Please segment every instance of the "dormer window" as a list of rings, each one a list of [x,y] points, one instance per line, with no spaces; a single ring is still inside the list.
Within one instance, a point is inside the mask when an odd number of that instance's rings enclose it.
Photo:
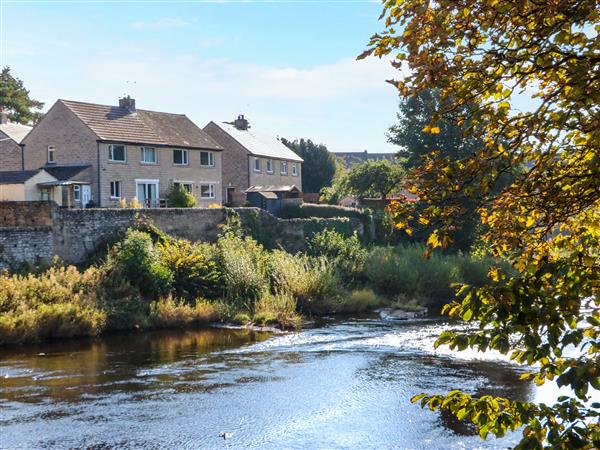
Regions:
[[[47,162],[50,163],[55,163],[55,147],[53,146],[48,146],[47,149]]]

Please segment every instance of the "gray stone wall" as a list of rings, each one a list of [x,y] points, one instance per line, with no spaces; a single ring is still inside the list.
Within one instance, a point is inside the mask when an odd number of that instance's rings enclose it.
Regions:
[[[141,218],[149,220],[158,228],[170,234],[194,241],[214,242],[220,232],[220,225],[225,223],[228,212],[234,211],[241,215],[242,221],[251,234],[270,247],[280,247],[293,252],[305,249],[307,235],[321,228],[342,226],[362,234],[364,229],[360,220],[344,218],[318,219],[279,219],[262,210],[255,208],[212,209],[206,208],[128,209],[62,209],[48,202],[0,202],[0,217],[10,217],[11,219],[0,222],[0,245],[4,249],[0,257],[0,261],[8,262],[50,260],[55,256],[72,263],[83,263],[87,256],[101,245],[118,237]]]

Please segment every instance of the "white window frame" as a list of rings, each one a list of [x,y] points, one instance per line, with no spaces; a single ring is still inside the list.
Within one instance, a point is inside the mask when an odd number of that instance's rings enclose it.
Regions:
[[[80,202],[81,200],[81,186],[79,185],[73,185],[73,201],[76,202]]]
[[[272,174],[274,173],[274,169],[273,160],[271,159],[267,159],[266,165],[266,169],[267,173]]]
[[[280,164],[280,174],[283,175],[287,175],[288,173],[288,165],[287,161],[281,161]]]
[[[126,163],[127,161],[127,149],[126,145],[122,144],[109,144],[108,148],[109,152],[109,156],[108,158],[110,162],[119,163]],[[123,153],[124,159],[122,160],[118,159],[114,159],[114,147],[116,146],[123,147]]]
[[[119,180],[112,180],[114,181],[110,181],[109,186],[110,184],[110,199],[115,200],[117,200],[121,199],[122,195],[122,182]],[[118,187],[118,195],[112,195],[117,193],[117,185]]]
[[[200,166],[203,167],[215,167],[215,157],[214,152],[210,151],[200,151]],[[203,164],[202,162],[202,158],[203,154],[207,154],[208,156],[208,164]]]
[[[255,158],[254,161],[254,172],[259,173],[262,171],[261,162],[260,158]]]
[[[187,149],[173,149],[173,164],[177,166],[188,166],[189,164],[189,153]],[[175,152],[181,152],[182,158],[182,162],[180,163],[175,162]]]
[[[215,183],[203,183],[201,184],[200,185],[200,198],[205,199],[214,199],[215,197]],[[203,187],[205,187],[208,186],[209,190],[209,195],[207,196],[203,195]]]
[[[291,166],[291,172],[292,176],[298,176],[298,167],[297,163],[292,163]]]
[[[55,146],[53,145],[49,145],[47,148],[47,163],[55,163]]]
[[[194,182],[192,181],[188,181],[174,180],[173,182],[173,186],[176,187],[176,185],[179,185],[184,187],[187,186],[190,188],[188,190],[186,187],[186,191],[191,194],[193,195],[194,189]]]
[[[141,147],[140,148],[140,162],[143,164],[155,165],[158,164],[158,153],[156,148],[154,147],[143,146]],[[148,161],[144,159],[147,155],[146,151],[147,152],[150,151],[151,150],[154,155],[154,160],[152,161]]]

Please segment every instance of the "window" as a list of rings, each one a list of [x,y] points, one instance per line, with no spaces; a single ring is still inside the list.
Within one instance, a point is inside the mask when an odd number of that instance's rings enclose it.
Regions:
[[[156,149],[152,147],[141,147],[141,161],[142,163],[151,164],[156,164],[157,160]]]
[[[215,198],[215,193],[214,184],[201,184],[200,187],[200,194],[201,198],[211,198],[209,199]]]
[[[174,149],[173,152],[173,163],[176,165],[188,165],[188,152],[187,150],[179,149]]]
[[[200,154],[200,164],[201,166],[210,167],[214,167],[215,163],[214,162],[214,152],[206,151],[201,151]]]
[[[288,172],[287,163],[286,161],[281,161],[280,164],[280,174],[285,175],[287,175]]]
[[[119,181],[111,181],[110,184],[110,195],[111,199],[120,199],[121,197],[121,182]]]
[[[292,171],[292,176],[298,176],[298,170],[297,163],[292,163],[291,167]]]
[[[50,163],[54,163],[55,161],[55,147],[53,146],[48,146],[47,149],[47,162]]]
[[[77,202],[79,202],[81,199],[81,186],[79,185],[74,185],[73,188],[73,200]]]
[[[257,172],[261,172],[261,162],[259,158],[255,158],[254,163],[254,171]]]
[[[191,182],[174,182],[173,185],[176,190],[178,190],[182,189],[191,194],[193,191],[193,183]]]
[[[51,191],[50,188],[40,188],[40,200],[44,201],[48,201],[52,199]]]
[[[273,173],[273,161],[270,159],[268,159],[267,162],[267,172],[269,173]]]
[[[126,162],[126,150],[124,145],[109,144],[109,161],[118,162]]]

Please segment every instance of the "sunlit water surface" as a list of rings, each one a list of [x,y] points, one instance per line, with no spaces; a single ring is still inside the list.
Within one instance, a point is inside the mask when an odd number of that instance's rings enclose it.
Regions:
[[[518,440],[518,434],[482,442],[469,428],[445,415],[424,410],[408,401],[411,396],[420,392],[445,392],[456,387],[477,395],[488,393],[524,400],[538,399],[541,394],[528,383],[518,379],[523,370],[496,354],[461,353],[433,349],[434,338],[450,325],[432,320],[391,324],[372,319],[354,319],[283,335],[228,329],[158,332],[109,336],[98,339],[58,341],[41,346],[5,349],[0,352],[0,447],[5,448],[134,448],[155,449],[178,448],[270,448],[445,449],[508,448]]]

